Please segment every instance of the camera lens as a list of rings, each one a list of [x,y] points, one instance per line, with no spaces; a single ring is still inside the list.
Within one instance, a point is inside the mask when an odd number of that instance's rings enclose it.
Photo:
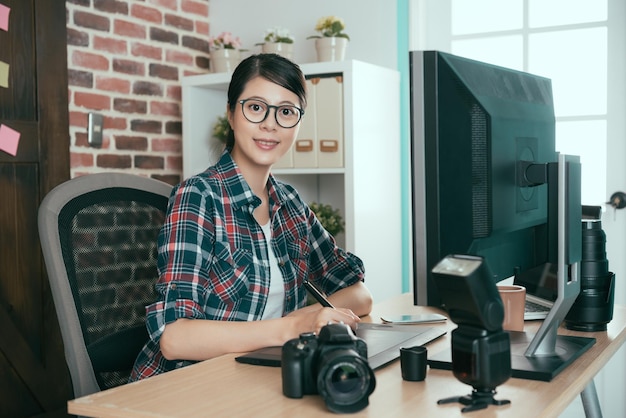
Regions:
[[[612,321],[614,300],[614,274],[609,271],[609,265],[606,256],[606,237],[599,220],[583,220],[582,227],[582,257],[580,265],[581,271],[580,292],[576,300],[565,318],[565,326],[569,329],[580,331],[599,331],[606,330],[607,323]]]
[[[368,405],[368,396],[373,392],[375,385],[375,378],[366,360],[353,350],[349,349],[339,349],[328,352],[321,360],[318,371],[317,379],[318,391],[325,400],[329,409],[336,412],[347,413],[359,411]]]
[[[326,376],[326,383],[330,393],[335,394],[339,397],[355,395],[367,386],[368,376],[362,374],[362,370],[356,364],[342,362],[338,364],[334,364],[328,372]]]
[[[598,277],[606,275],[609,271],[608,266],[608,261],[606,257],[606,236],[599,221],[584,221],[582,232],[582,252],[581,273],[582,277]]]

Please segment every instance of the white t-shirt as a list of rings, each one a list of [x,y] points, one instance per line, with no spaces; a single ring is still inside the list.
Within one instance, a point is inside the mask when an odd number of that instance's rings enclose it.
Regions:
[[[282,273],[279,268],[277,260],[270,244],[271,240],[270,222],[261,226],[264,233],[268,249],[269,262],[270,268],[270,282],[268,299],[261,319],[279,318],[282,316],[284,308],[284,298],[285,294],[284,283],[284,279]]]

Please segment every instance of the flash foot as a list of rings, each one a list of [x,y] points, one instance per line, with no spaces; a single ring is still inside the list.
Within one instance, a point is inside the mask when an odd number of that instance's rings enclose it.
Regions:
[[[510,400],[497,400],[493,398],[497,391],[493,390],[474,390],[470,395],[462,396],[456,396],[442,399],[436,402],[439,404],[444,404],[457,402],[466,406],[460,410],[462,413],[485,409],[490,405],[494,405],[498,406],[510,404]]]

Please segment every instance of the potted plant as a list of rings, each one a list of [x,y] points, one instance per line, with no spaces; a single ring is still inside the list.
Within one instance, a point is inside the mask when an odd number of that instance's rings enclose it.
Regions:
[[[225,113],[224,115],[218,116],[216,121],[213,127],[212,134],[213,138],[217,139],[220,142],[225,144],[230,134],[231,129],[230,124]]]
[[[307,39],[315,39],[318,61],[339,61],[344,59],[346,46],[350,39],[348,35],[344,33],[345,25],[343,19],[335,16],[326,16],[318,19],[315,30],[319,34],[307,37]]]
[[[294,38],[290,33],[288,29],[276,26],[266,30],[264,36],[264,42],[256,45],[262,45],[262,53],[275,53],[291,60],[293,55]]]
[[[211,67],[214,72],[226,72],[233,71],[240,61],[241,41],[239,37],[235,37],[229,32],[223,32],[215,37],[211,36],[208,40],[209,44],[211,60]]]
[[[212,139],[209,143],[212,150],[212,153],[219,154],[225,149],[228,139],[231,133],[231,128],[226,114],[217,117],[216,121],[213,126],[211,134]]]
[[[309,206],[324,227],[331,235],[335,236],[345,230],[345,223],[338,209],[335,209],[330,205],[314,202],[309,205]]]

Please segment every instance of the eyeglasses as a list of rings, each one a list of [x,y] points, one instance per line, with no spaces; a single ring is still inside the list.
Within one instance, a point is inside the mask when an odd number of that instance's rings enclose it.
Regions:
[[[247,120],[253,123],[262,123],[267,117],[271,109],[275,109],[275,119],[279,126],[286,128],[291,128],[298,124],[305,111],[293,105],[284,105],[278,106],[270,105],[258,99],[245,99],[238,102],[242,105],[242,113]]]

